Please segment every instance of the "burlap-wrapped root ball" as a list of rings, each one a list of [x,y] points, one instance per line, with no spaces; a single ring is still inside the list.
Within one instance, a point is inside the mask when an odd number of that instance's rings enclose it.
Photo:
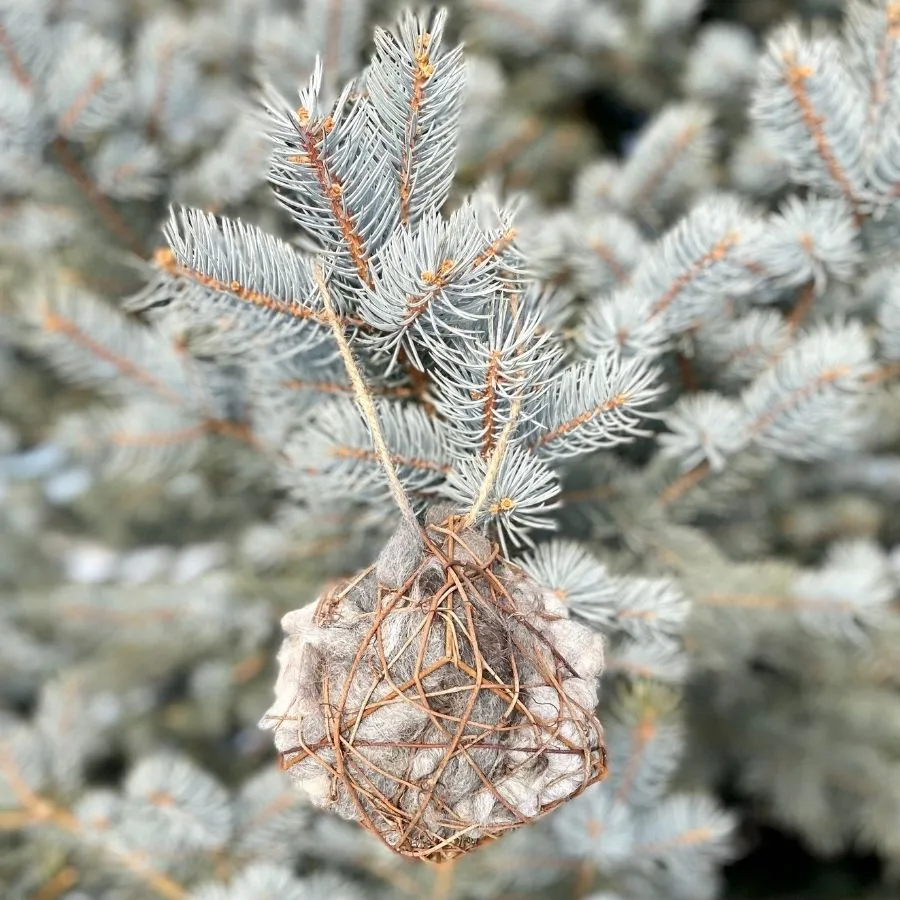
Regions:
[[[315,804],[362,824],[398,853],[422,859],[439,860],[455,857],[547,812],[607,774],[602,728],[593,713],[603,658],[601,636],[567,617],[564,605],[501,555],[498,546],[452,518],[414,533],[405,525],[392,537],[374,565],[325,593],[317,602],[286,615],[275,702],[259,724],[272,729],[285,768]]]

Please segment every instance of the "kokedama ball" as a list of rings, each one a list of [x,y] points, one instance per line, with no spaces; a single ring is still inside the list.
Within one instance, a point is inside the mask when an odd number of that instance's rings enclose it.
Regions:
[[[498,546],[452,517],[442,524],[429,524],[416,533],[402,525],[372,566],[326,592],[317,602],[286,615],[275,702],[259,724],[271,729],[284,766],[313,803],[360,823],[398,853],[431,861],[454,857],[546,813],[607,774],[602,728],[593,712],[603,659],[602,637],[568,617],[563,604],[502,555]]]

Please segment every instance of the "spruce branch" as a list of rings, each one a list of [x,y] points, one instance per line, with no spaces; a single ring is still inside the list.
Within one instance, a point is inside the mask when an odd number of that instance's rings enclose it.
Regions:
[[[724,862],[732,853],[731,838],[736,826],[734,816],[715,805],[711,798],[703,795],[673,795],[661,803],[660,814],[654,822],[642,830],[634,850],[642,856],[653,858],[685,871],[681,877],[690,878],[697,868],[706,865],[717,859]]]
[[[640,705],[636,715],[631,716],[628,722],[628,728],[630,749],[625,762],[624,768],[617,778],[613,803],[625,805],[629,803],[629,798],[636,785],[647,762],[648,751],[652,743],[657,737],[662,711],[652,703],[645,703]]]
[[[77,885],[80,879],[80,875],[74,866],[64,866],[47,881],[42,886],[33,900],[57,900]]]
[[[851,64],[868,86],[868,96],[866,122],[872,137],[868,150],[870,155],[878,150],[879,140],[885,130],[890,128],[891,116],[895,111],[896,98],[895,94],[897,70],[897,61],[900,56],[900,6],[892,0],[875,3],[856,1],[848,4],[845,21],[845,36]]]
[[[700,202],[677,224],[661,237],[645,252],[626,283],[607,295],[600,295],[588,305],[579,341],[585,356],[616,354],[648,358],[658,357],[675,337],[717,317],[720,313],[723,294],[738,299],[759,289],[764,280],[753,265],[753,255],[763,231],[763,224],[744,203],[729,196],[716,196]]]
[[[146,250],[144,244],[114,206],[108,200],[75,156],[66,137],[74,129],[76,122],[93,95],[102,87],[106,79],[105,75],[97,74],[92,78],[84,91],[75,97],[71,105],[63,111],[60,120],[60,133],[53,140],[50,145],[61,166],[99,214],[113,236],[123,240],[131,251],[142,258]],[[15,80],[27,92],[34,93],[35,83],[7,31],[0,21],[0,53],[6,57]]]
[[[356,403],[339,397],[316,406],[311,421],[300,432],[291,436],[285,447],[285,455],[289,465],[284,474],[288,483],[296,487],[300,496],[309,496],[325,490],[334,495],[377,503],[383,499],[385,484],[381,459],[372,444],[370,430]],[[391,461],[409,497],[426,499],[437,491],[452,468],[441,423],[413,404],[381,401],[375,404],[385,442],[391,452]]]
[[[663,212],[681,195],[689,193],[698,174],[708,162],[712,152],[711,111],[697,104],[679,104],[668,107],[645,128],[638,139],[637,144],[612,187],[611,198],[620,209],[636,213],[643,220],[657,225]]]
[[[843,197],[858,217],[861,212],[864,188],[862,135],[865,129],[866,100],[849,71],[836,37],[806,38],[795,24],[782,26],[770,39],[767,53],[761,64],[752,109],[754,117],[765,129],[799,180]]]
[[[887,383],[895,380],[900,379],[900,361],[893,363],[888,363],[877,368],[867,375],[865,378],[866,383],[873,384]]]
[[[320,100],[323,72],[319,59],[307,86],[300,94],[300,107],[294,111],[271,87],[266,91],[265,100],[272,123],[275,148],[270,177],[279,201],[291,212],[299,226],[328,251],[336,254],[336,275],[353,283],[373,288],[372,255],[393,231],[399,218],[399,201],[371,203],[371,185],[384,186],[392,182],[392,163],[383,151],[372,102],[351,83],[346,86],[329,114],[324,113]]]
[[[60,829],[79,839],[84,838],[82,824],[70,811],[33,792],[19,772],[12,752],[5,742],[0,741],[0,771],[13,791],[22,813],[27,816],[31,824],[44,825]],[[187,900],[189,891],[165,874],[154,869],[142,855],[128,850],[114,843],[105,843],[99,846],[118,864],[149,887],[166,900]]]
[[[197,209],[184,209],[177,213],[172,211],[164,231],[171,249],[158,251],[153,260],[157,268],[173,277],[185,279],[210,293],[183,300],[196,308],[197,314],[204,315],[203,304],[219,305],[230,311],[234,307],[234,329],[270,335],[269,342],[290,340],[293,352],[322,341],[330,328],[330,320],[315,300],[317,290],[310,273],[310,262],[286,242],[238,220],[214,216]],[[339,315],[344,327],[366,327],[366,323],[352,316]],[[250,309],[259,312],[257,318],[248,315]],[[170,286],[162,285],[162,291],[171,290]],[[155,302],[151,295],[144,302]]]
[[[643,249],[643,242],[640,233],[631,220],[616,214],[611,214],[598,218],[591,218],[586,234],[579,228],[573,237],[578,244],[585,240],[590,256],[584,260],[578,253],[572,261],[579,281],[583,282],[586,291],[593,291],[600,285],[622,286],[630,280],[632,271]]]
[[[132,325],[122,336],[125,343],[124,352],[117,352],[105,343],[92,336],[82,325],[71,316],[66,314],[66,306],[54,308],[48,299],[42,299],[40,307],[40,328],[51,339],[60,338],[81,352],[154,393],[166,401],[180,406],[184,401],[183,395],[152,371],[135,362],[136,349],[145,351],[139,355],[149,359],[145,340],[139,326]],[[60,353],[58,357],[60,366],[64,370],[69,366],[68,362]],[[93,311],[84,305],[80,312],[86,314]],[[73,359],[72,368],[78,363]]]
[[[140,258],[144,258],[147,252],[146,246],[112,203],[110,202],[72,152],[68,142],[60,135],[53,142],[51,146],[62,167],[96,210],[106,225],[110,234],[124,241],[128,249]]]
[[[0,51],[6,58],[15,79],[22,88],[31,89],[33,81],[21,57],[17,51],[13,40],[1,21],[0,24]]]
[[[543,135],[545,126],[543,120],[536,116],[532,116],[524,119],[518,126],[515,132],[499,146],[490,151],[481,161],[481,167],[484,172],[489,174],[503,170],[514,162],[519,155]]]
[[[538,409],[532,413],[541,426],[540,433],[529,443],[532,450],[551,459],[562,459],[586,453],[596,449],[626,444],[647,433],[642,426],[644,418],[650,415],[646,408],[656,400],[660,392],[657,382],[659,371],[642,359],[622,360],[611,354],[603,354],[596,359],[571,365],[562,370],[537,400]]]
[[[712,467],[707,460],[680,476],[663,490],[659,496],[660,503],[665,506],[674,503],[683,497],[686,493],[699,484],[712,472]]]
[[[446,51],[442,45],[447,11],[441,10],[428,19],[405,12],[400,18],[395,33],[376,29],[374,55],[366,75],[366,86],[382,128],[384,141],[395,168],[401,225],[413,224],[427,210],[441,208],[447,198],[455,171],[455,153],[464,83],[460,46]]]

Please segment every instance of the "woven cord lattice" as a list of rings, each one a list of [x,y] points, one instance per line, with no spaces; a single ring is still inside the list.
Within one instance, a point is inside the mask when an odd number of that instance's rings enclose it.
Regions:
[[[500,548],[453,518],[423,529],[424,543],[401,528],[372,567],[326,592],[315,604],[287,615],[276,700],[262,724],[275,730],[283,765],[314,802],[360,823],[400,854],[430,860],[450,859],[544,814],[606,775],[606,758],[601,726],[593,713],[603,650],[598,635],[566,617],[565,608],[501,555]]]

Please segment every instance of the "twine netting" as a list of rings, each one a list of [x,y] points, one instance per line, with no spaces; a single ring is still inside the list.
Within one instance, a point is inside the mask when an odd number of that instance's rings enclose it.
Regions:
[[[434,861],[450,859],[546,813],[606,775],[606,758],[602,728],[593,713],[603,657],[601,637],[568,617],[564,605],[503,557],[497,545],[453,518],[415,533],[402,525],[372,566],[326,592],[317,602],[286,615],[275,701],[260,726],[273,729],[284,767],[315,804],[361,824],[399,854]]]

